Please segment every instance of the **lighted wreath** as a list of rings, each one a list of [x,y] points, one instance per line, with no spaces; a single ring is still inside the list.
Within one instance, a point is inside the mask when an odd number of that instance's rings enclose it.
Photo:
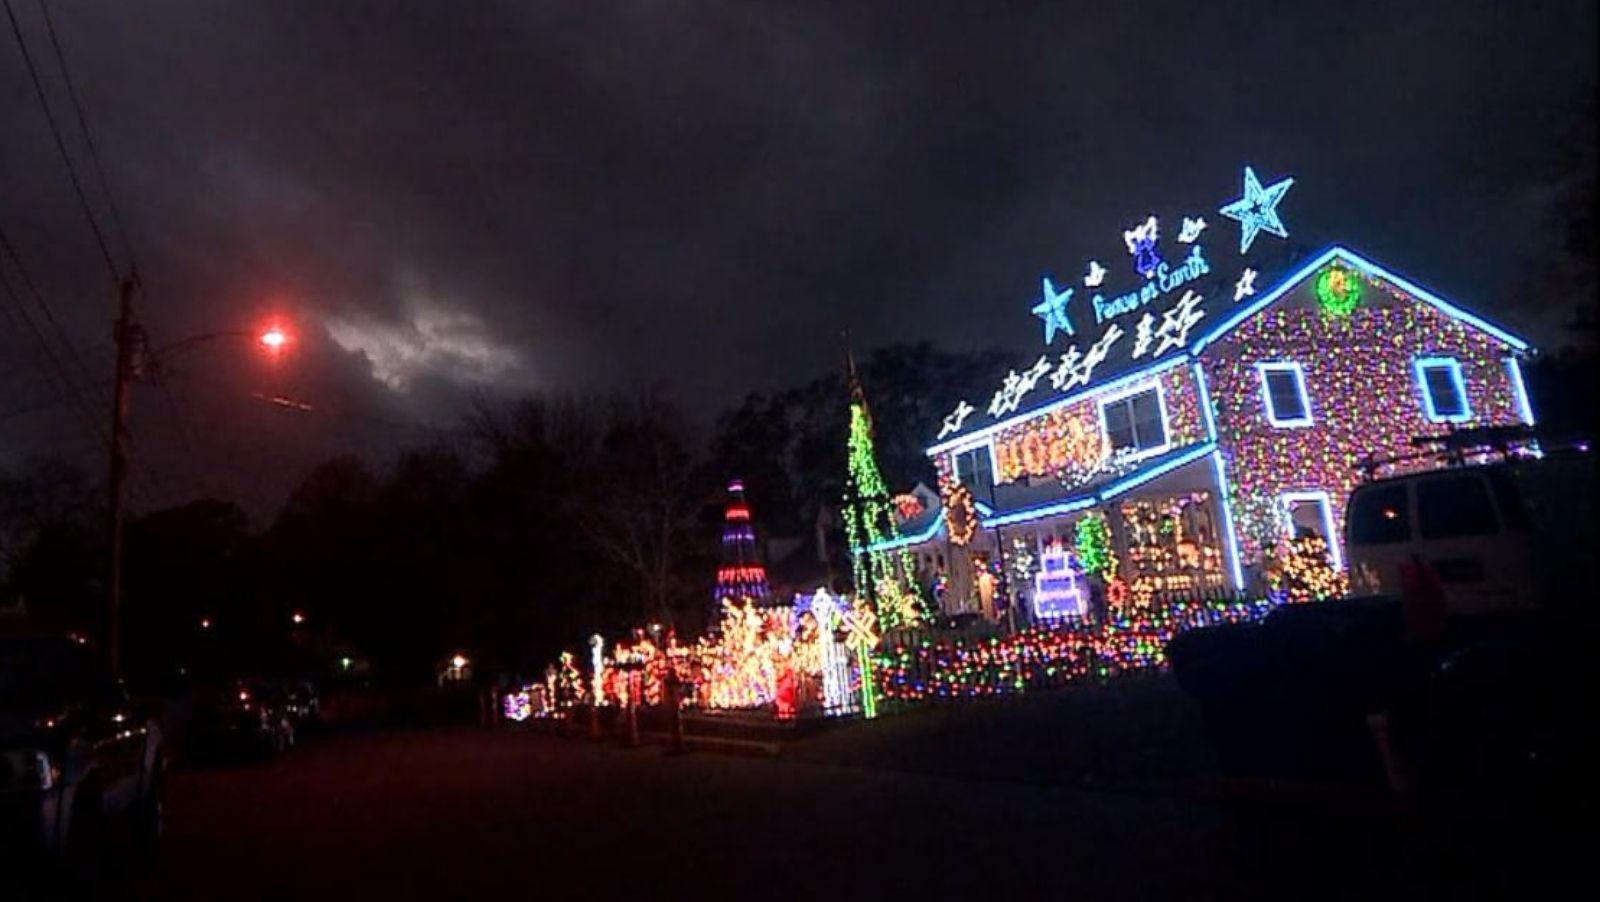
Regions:
[[[943,493],[946,523],[950,541],[957,545],[965,546],[972,539],[977,527],[977,518],[971,491],[966,485],[955,483]]]
[[[1359,283],[1355,275],[1348,270],[1340,267],[1328,267],[1317,277],[1314,287],[1319,306],[1323,313],[1334,316],[1344,316],[1350,314],[1360,301],[1361,291]]]

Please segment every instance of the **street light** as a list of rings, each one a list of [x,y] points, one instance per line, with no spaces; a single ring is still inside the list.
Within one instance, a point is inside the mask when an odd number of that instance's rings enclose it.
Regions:
[[[128,466],[127,399],[130,383],[146,374],[158,375],[162,364],[183,350],[217,339],[232,337],[245,337],[257,342],[271,354],[280,354],[290,342],[289,332],[275,322],[259,330],[214,332],[191,337],[153,352],[148,348],[146,331],[134,319],[132,306],[133,294],[138,283],[136,275],[121,281],[118,316],[114,323],[115,365],[108,481],[108,531],[109,535],[107,653],[112,674],[120,673],[120,621],[123,543],[124,493]]]

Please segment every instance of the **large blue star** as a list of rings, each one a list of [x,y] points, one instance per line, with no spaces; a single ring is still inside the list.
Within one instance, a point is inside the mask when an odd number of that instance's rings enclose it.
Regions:
[[[1062,292],[1058,292],[1049,277],[1045,275],[1042,279],[1043,300],[1030,311],[1044,321],[1045,342],[1048,346],[1053,340],[1058,330],[1064,332],[1069,336],[1075,335],[1074,330],[1065,310],[1074,291],[1071,287]]]
[[[1248,165],[1244,169],[1244,197],[1219,209],[1219,214],[1241,222],[1240,254],[1247,252],[1258,232],[1264,231],[1285,239],[1288,233],[1277,213],[1276,207],[1293,183],[1293,178],[1286,178],[1267,187],[1263,188],[1252,168]]]

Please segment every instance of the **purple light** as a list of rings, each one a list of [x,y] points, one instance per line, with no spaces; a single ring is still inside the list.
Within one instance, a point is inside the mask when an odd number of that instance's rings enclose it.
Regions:
[[[1079,580],[1080,573],[1066,551],[1058,545],[1051,545],[1041,556],[1041,569],[1034,577],[1035,587],[1034,607],[1036,615],[1041,618],[1057,618],[1069,616],[1083,616],[1086,607],[1081,584]]]

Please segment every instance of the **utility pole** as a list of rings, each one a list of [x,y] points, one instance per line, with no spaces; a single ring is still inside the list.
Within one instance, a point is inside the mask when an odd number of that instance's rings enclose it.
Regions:
[[[134,277],[121,282],[118,318],[113,325],[116,355],[109,462],[108,501],[109,564],[107,577],[108,599],[107,649],[109,666],[113,674],[120,674],[120,622],[125,481],[127,474],[127,436],[126,421],[128,388],[133,375],[133,344],[137,332],[132,319],[132,296],[135,285]]]

